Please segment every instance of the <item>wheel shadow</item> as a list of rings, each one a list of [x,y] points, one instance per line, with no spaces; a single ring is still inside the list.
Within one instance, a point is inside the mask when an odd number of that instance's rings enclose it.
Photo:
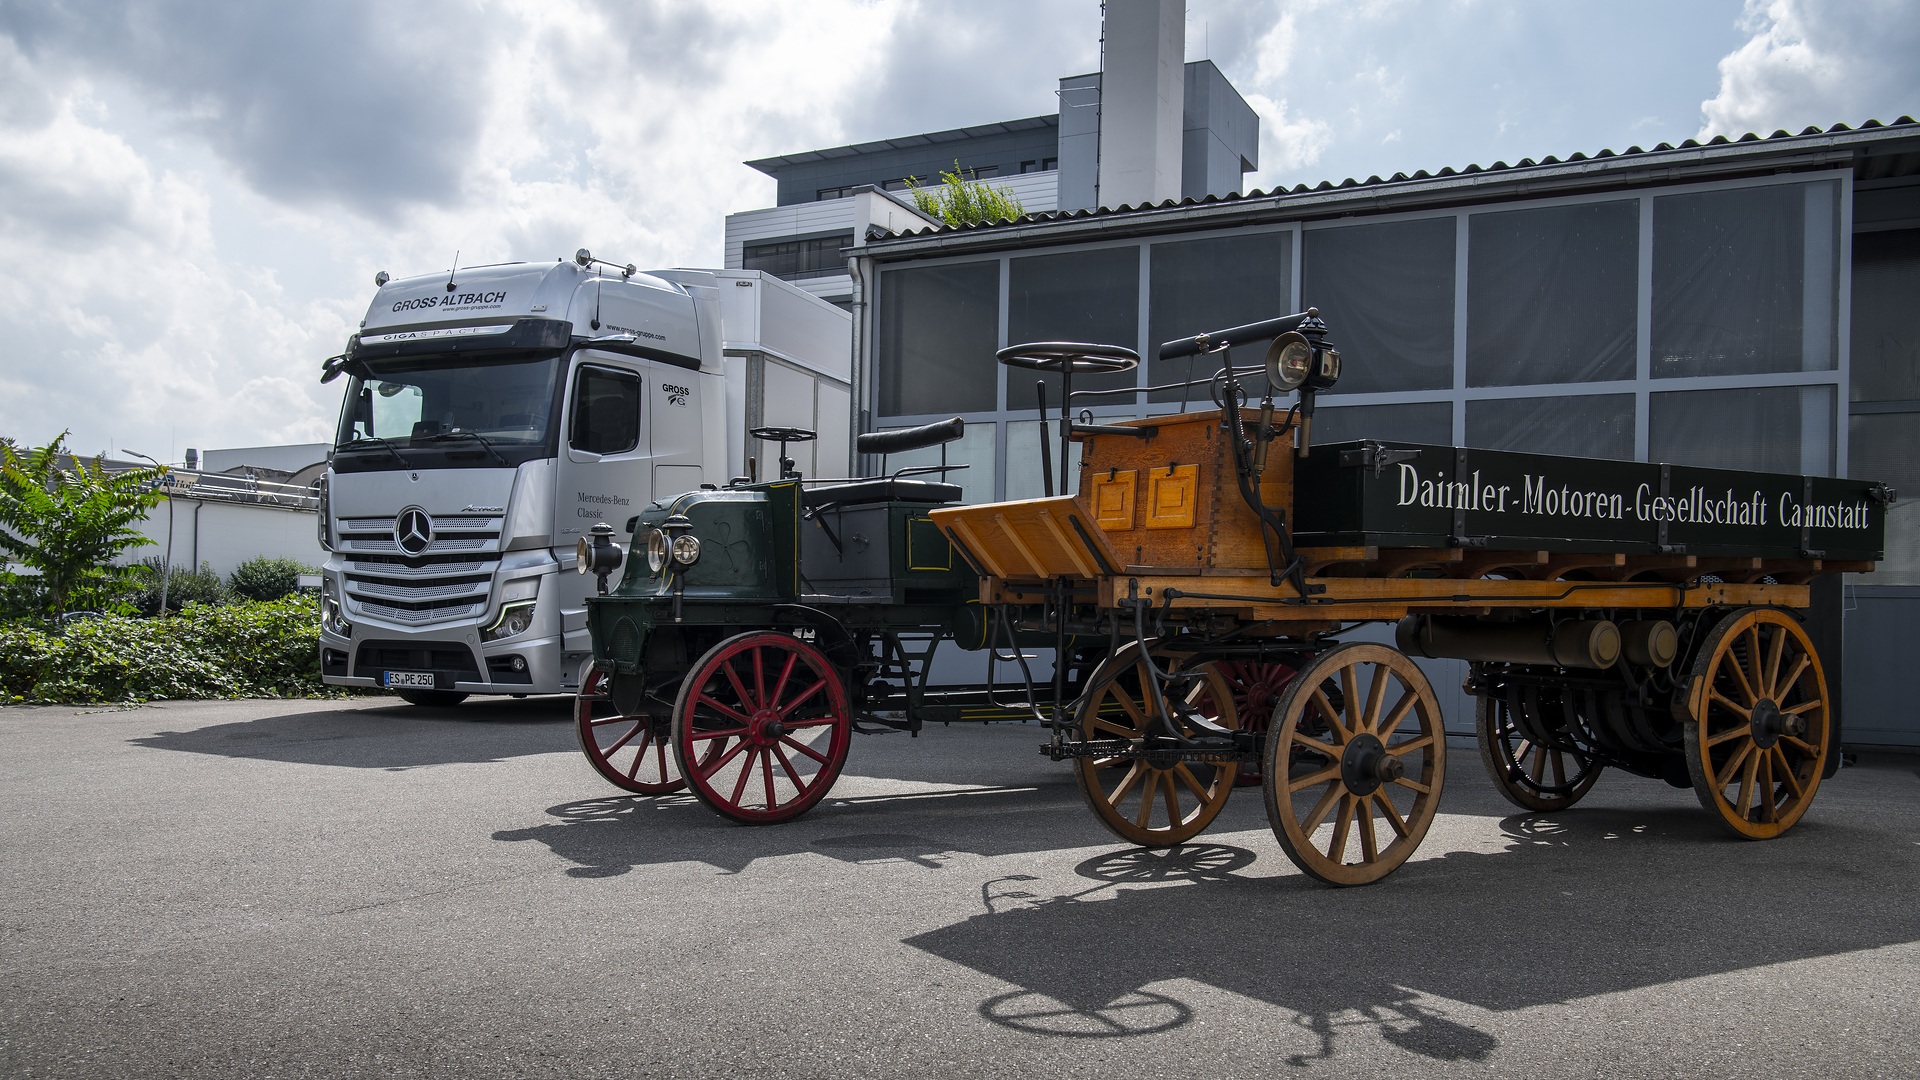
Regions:
[[[1186,979],[1291,1011],[1305,1047],[1287,1060],[1295,1067],[1334,1057],[1360,1028],[1413,1055],[1441,1061],[1485,1061],[1500,1045],[1454,1002],[1489,1011],[1516,1010],[1699,977],[1920,940],[1920,908],[1862,901],[1864,897],[1908,895],[1920,868],[1920,849],[1889,850],[1884,832],[1805,822],[1795,834],[1763,845],[1727,840],[1691,812],[1656,810],[1509,817],[1499,823],[1509,846],[1497,854],[1462,852],[1410,863],[1384,882],[1358,890],[1321,887],[1298,875],[1253,879],[1238,872],[1254,862],[1254,852],[1221,845],[1194,845],[1163,852],[1128,850],[1090,858],[1075,870],[1094,884],[1062,895],[1035,894],[1028,876],[1003,877],[982,886],[982,912],[963,922],[906,939],[905,943],[1014,987],[979,1004],[981,1018],[1031,1035],[1071,1039],[1148,1035],[1191,1023],[1196,1008],[1172,993]]]
[[[738,874],[759,860],[811,852],[852,864],[892,864],[934,870],[945,868],[956,855],[998,856],[1096,844],[1112,838],[1078,808],[1078,794],[1055,785],[1056,791],[1025,787],[977,787],[948,791],[830,800],[796,821],[765,827],[742,826],[721,818],[690,795],[614,796],[569,802],[547,808],[553,822],[492,833],[497,842],[539,842],[570,864],[563,872],[573,878],[611,878],[645,866],[685,862],[705,863],[726,874]],[[982,816],[991,819],[992,828],[969,827]]]
[[[180,731],[163,731],[128,741],[147,748],[239,758],[355,768],[401,770],[437,764],[490,762],[575,748],[570,729],[572,698],[556,697],[474,700],[454,708],[419,707],[375,698],[366,708],[303,711]]]

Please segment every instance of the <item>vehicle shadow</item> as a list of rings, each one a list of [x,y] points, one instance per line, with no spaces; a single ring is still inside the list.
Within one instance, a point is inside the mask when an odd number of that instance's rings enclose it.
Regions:
[[[726,874],[738,874],[758,860],[810,852],[854,864],[893,863],[939,870],[956,854],[992,856],[1098,844],[1113,838],[1079,807],[1074,789],[1056,784],[1046,788],[985,786],[938,792],[832,799],[795,821],[772,827],[743,827],[719,817],[690,795],[612,796],[564,803],[548,808],[552,823],[495,832],[491,838],[505,842],[539,841],[569,863],[565,875],[583,878],[616,877],[640,867],[680,862],[702,862]],[[990,816],[991,829],[972,828],[967,822]]]
[[[163,731],[128,741],[149,748],[242,758],[358,768],[400,770],[436,764],[488,762],[576,748],[571,731],[571,697],[472,700],[454,708],[428,708],[370,698],[367,708],[302,711],[181,731]]]
[[[1168,1030],[1189,1023],[1196,1009],[1170,992],[1169,982],[1188,979],[1292,1011],[1308,1047],[1287,1060],[1296,1067],[1337,1054],[1344,1034],[1365,1027],[1407,1052],[1442,1061],[1484,1061],[1499,1042],[1447,1010],[1456,1001],[1487,1010],[1514,1010],[1703,976],[1920,940],[1920,908],[1906,903],[1859,907],[1858,896],[1907,895],[1920,867],[1915,848],[1888,850],[1884,834],[1845,825],[1810,824],[1772,844],[1741,843],[1713,835],[1712,825],[1682,811],[1597,811],[1563,816],[1510,816],[1499,824],[1510,847],[1497,854],[1461,852],[1409,864],[1383,883],[1360,889],[1332,889],[1296,875],[1255,879],[1235,873],[1255,860],[1244,848],[1201,844],[1165,851],[1124,850],[1086,860],[1075,871],[1095,884],[1061,895],[1036,895],[1024,874],[983,884],[981,914],[904,943],[1016,987],[980,1002],[978,1015],[999,1026],[1060,1038],[1124,1037]]]

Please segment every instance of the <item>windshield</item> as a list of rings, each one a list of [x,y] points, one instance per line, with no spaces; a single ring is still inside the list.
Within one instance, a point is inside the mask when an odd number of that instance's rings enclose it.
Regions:
[[[469,358],[419,357],[370,364],[371,372],[353,377],[348,386],[336,441],[336,463],[357,471],[419,467],[511,467],[530,459],[550,455],[561,357],[549,356],[541,359],[477,362]]]

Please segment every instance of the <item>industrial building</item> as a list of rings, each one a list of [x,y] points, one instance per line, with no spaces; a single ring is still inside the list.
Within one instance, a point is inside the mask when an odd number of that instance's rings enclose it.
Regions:
[[[1006,124],[993,138],[1025,137],[1020,160],[1044,160],[1043,131],[1057,134],[1052,206],[1040,175],[1016,187],[1029,213],[1016,222],[953,229],[908,213],[888,225],[861,221],[839,234],[853,273],[822,263],[819,276],[855,310],[860,428],[871,431],[966,416],[966,441],[949,449],[971,501],[1040,494],[1035,379],[995,364],[996,349],[1027,340],[1073,340],[1125,345],[1150,358],[1154,342],[1317,306],[1348,358],[1340,386],[1323,397],[1316,424],[1319,441],[1372,436],[1489,448],[1871,478],[1920,497],[1920,184],[1920,126],[1910,118],[1620,149],[1570,148],[1567,155],[1238,193],[1189,187],[1193,111],[1164,107],[1196,78],[1170,79],[1165,25],[1116,26],[1109,8],[1106,67],[1098,78],[1064,79],[1060,116]],[[1874,575],[1848,575],[1843,599],[1848,742],[1920,745],[1920,728],[1896,683],[1920,600],[1920,499],[1906,498],[1890,510],[1886,559]],[[945,160],[988,129],[966,129],[755,162],[782,179],[783,212],[879,194],[909,150]],[[1195,393],[1148,388],[1208,373],[1195,363],[1149,360],[1131,374],[1076,381],[1075,388],[1123,391],[1079,402],[1099,419],[1192,409]],[[1098,193],[1088,199],[1069,145],[1068,84],[1094,87]],[[729,218],[729,259],[748,252],[748,214]],[[1123,144],[1134,153],[1131,179],[1106,166]],[[1114,46],[1130,34],[1138,57]]]

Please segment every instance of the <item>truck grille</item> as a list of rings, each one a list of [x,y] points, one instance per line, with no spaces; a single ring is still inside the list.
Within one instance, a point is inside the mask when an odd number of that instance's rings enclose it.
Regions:
[[[408,554],[395,543],[392,518],[346,518],[341,521],[335,549],[346,565],[345,586],[348,612],[414,626],[473,618],[488,609],[492,579],[497,568],[503,519],[497,516],[437,515],[432,518],[432,542],[418,556]]]

